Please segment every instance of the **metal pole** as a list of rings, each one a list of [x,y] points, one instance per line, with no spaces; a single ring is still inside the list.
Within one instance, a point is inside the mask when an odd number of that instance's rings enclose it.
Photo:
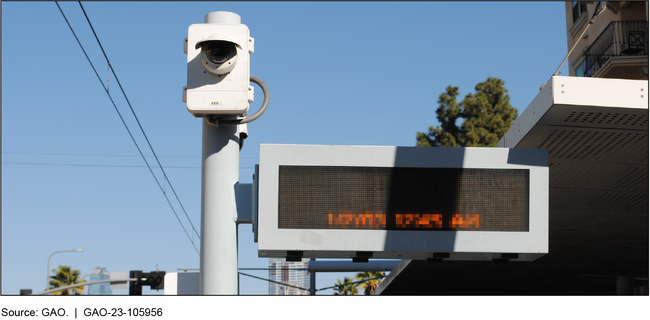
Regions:
[[[47,271],[46,284],[45,290],[47,290],[49,286],[50,262],[52,256],[57,253],[66,252],[80,252],[84,251],[80,248],[78,249],[70,250],[66,250],[56,251],[51,254],[48,259]]]
[[[229,125],[216,127],[211,125],[204,118],[203,123],[203,145],[201,227],[200,287],[200,294],[205,295],[221,294],[234,295],[238,293],[237,216],[235,197],[235,185],[239,179],[239,139],[238,126]]]
[[[316,275],[315,271],[309,271],[310,275],[310,295],[315,295],[315,289]],[[310,264],[317,260],[314,258],[310,259]]]
[[[109,279],[101,280],[86,282],[78,283],[71,285],[51,289],[36,293],[30,294],[31,295],[45,295],[52,292],[59,291],[76,287],[103,283],[109,282],[111,283],[115,282],[117,283],[121,282],[134,281],[139,280],[135,278],[128,278],[126,279]]]
[[[239,180],[239,138],[238,125],[211,126],[204,117],[203,121],[202,162],[201,241],[200,270],[200,281],[199,291],[201,295],[213,295],[217,294],[238,295],[237,214],[235,192],[235,185]],[[204,23],[235,24],[241,24],[241,19],[239,15],[229,12],[218,11],[209,13],[204,18]]]

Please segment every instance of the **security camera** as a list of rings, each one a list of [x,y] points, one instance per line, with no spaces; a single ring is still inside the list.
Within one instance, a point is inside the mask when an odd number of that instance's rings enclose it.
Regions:
[[[242,24],[226,24],[207,23],[191,25],[188,30],[188,37],[185,43],[188,70],[187,77],[187,85],[184,91],[184,100],[187,104],[188,111],[196,117],[210,116],[214,118],[225,118],[235,116],[246,116],[248,111],[249,103],[254,101],[253,88],[250,84],[250,56],[254,51],[254,39],[249,36],[249,30],[247,26]]]
[[[230,73],[236,65],[237,61],[237,44],[229,41],[208,39],[197,43],[195,49],[201,48],[200,56],[204,68],[209,72],[218,76]],[[222,38],[218,36],[215,38]]]

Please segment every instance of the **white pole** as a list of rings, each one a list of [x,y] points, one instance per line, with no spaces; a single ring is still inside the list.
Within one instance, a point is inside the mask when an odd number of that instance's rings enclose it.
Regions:
[[[216,127],[210,125],[204,118],[203,123],[203,145],[201,227],[200,288],[200,294],[205,295],[219,294],[236,295],[238,291],[237,234],[237,214],[235,202],[235,185],[239,179],[239,139],[238,126],[228,125]]]
[[[200,273],[200,285],[199,289],[201,295],[238,295],[238,286],[237,216],[235,194],[235,185],[239,180],[239,136],[238,125],[211,126],[204,117],[203,121],[202,168],[201,242]],[[205,23],[237,24],[241,22],[239,15],[229,12],[211,12],[205,16]]]

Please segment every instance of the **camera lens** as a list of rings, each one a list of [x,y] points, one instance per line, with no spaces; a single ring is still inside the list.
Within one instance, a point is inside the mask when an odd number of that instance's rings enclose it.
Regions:
[[[205,40],[197,43],[195,49],[201,48],[201,52],[200,57],[201,63],[206,70],[207,71],[215,75],[221,76],[229,73],[233,70],[237,63],[238,49],[238,45],[234,42],[223,40]]]
[[[214,43],[209,46],[206,51],[206,57],[212,62],[216,64],[220,64],[225,62],[231,58],[230,47],[229,49],[229,44],[225,43]]]

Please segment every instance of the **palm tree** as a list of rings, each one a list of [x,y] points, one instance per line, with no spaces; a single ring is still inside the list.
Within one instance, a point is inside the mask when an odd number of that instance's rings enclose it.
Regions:
[[[382,281],[385,276],[383,272],[379,271],[369,272],[370,271],[366,271],[356,274],[355,279],[364,281],[358,286],[364,290],[364,295],[370,295],[377,289],[378,285]]]
[[[79,278],[81,271],[77,270],[72,270],[70,266],[64,265],[52,270],[55,275],[51,276],[50,285],[50,289],[52,289],[71,285],[85,282],[87,281]],[[84,289],[84,285],[83,286],[71,288],[74,295],[81,295]],[[70,295],[70,289],[63,289],[65,290],[53,292],[53,294],[64,295]]]
[[[338,291],[333,294],[336,295],[357,295],[358,293],[357,287],[358,285],[354,283],[352,283],[353,279],[344,276],[344,280],[337,279],[337,282],[335,290],[337,290]]]

